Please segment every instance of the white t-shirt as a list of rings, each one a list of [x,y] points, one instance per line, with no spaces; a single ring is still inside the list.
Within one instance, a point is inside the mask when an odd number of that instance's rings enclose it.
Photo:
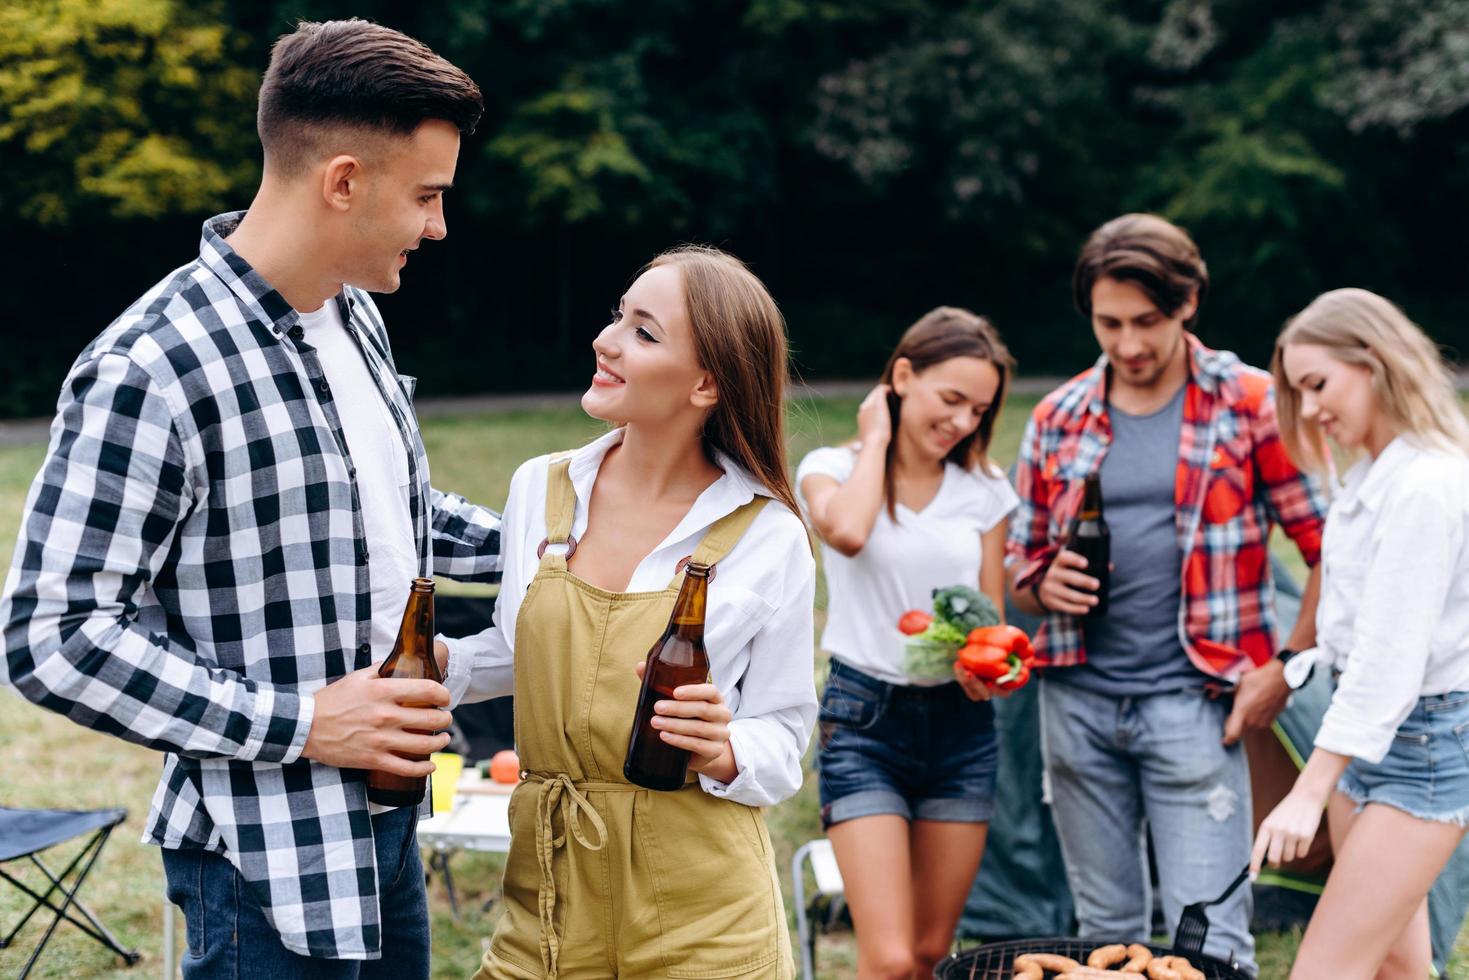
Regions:
[[[827,623],[822,638],[823,649],[844,663],[892,684],[914,683],[902,670],[904,637],[897,629],[897,622],[906,609],[933,610],[932,590],[960,584],[978,588],[981,565],[981,537],[1018,507],[1019,498],[1004,477],[970,471],[949,462],[935,497],[918,513],[898,503],[896,525],[883,505],[863,549],[850,558],[827,546],[822,553],[829,594]],[[850,476],[858,457],[854,447],[830,447],[814,450],[803,459],[797,472],[798,499],[809,522],[809,505],[799,487],[809,475],[826,475],[843,484]]]
[[[390,410],[374,382],[359,347],[344,326],[336,299],[331,299],[316,311],[299,314],[306,342],[315,348],[330,388],[356,476],[367,550],[372,612],[370,639],[374,663],[387,658],[397,637],[412,580],[421,573],[410,513],[410,475],[407,451]]]

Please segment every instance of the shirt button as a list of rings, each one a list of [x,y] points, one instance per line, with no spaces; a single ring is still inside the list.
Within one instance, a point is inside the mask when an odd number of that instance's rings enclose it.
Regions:
[[[298,325],[292,328],[289,332],[289,336],[294,340],[298,341],[302,340],[304,336],[304,329]]]
[[[359,654],[365,656],[370,656],[371,652],[370,644],[364,643],[359,648]]]
[[[329,392],[329,385],[326,380],[322,380],[319,385],[319,390],[324,394]]]

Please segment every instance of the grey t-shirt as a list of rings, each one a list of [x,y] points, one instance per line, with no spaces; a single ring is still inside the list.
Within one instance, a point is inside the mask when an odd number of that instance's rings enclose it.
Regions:
[[[1047,672],[1050,677],[1110,696],[1138,696],[1199,686],[1209,679],[1189,661],[1180,641],[1178,622],[1181,597],[1181,555],[1176,527],[1175,476],[1178,462],[1185,385],[1167,405],[1153,414],[1138,417],[1109,407],[1113,439],[1101,468],[1104,515],[1111,532],[1112,572],[1107,616],[1084,621],[1086,664]]]

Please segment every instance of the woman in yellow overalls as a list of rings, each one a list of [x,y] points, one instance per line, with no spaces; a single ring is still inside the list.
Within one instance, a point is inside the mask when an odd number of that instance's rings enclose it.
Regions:
[[[513,692],[523,778],[510,802],[512,841],[504,881],[505,910],[478,978],[790,978],[794,966],[763,808],[794,794],[817,708],[812,674],[814,562],[786,471],[782,418],[787,353],[783,320],[763,286],[737,259],[711,249],[684,248],[659,256],[635,281],[595,343],[597,370],[582,406],[618,428],[572,454],[531,460],[513,478],[502,531],[505,571],[493,628],[476,637],[449,641],[447,685],[470,700]],[[645,791],[622,777],[643,660],[666,626],[688,560],[713,566],[704,626],[712,680],[682,688],[656,707],[662,738],[691,752],[689,780],[676,792]]]

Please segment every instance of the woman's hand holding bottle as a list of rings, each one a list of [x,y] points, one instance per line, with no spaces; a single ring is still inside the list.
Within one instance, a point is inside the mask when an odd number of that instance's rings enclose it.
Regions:
[[[653,706],[656,713],[651,723],[665,742],[690,752],[689,768],[724,783],[732,782],[739,774],[730,743],[729,724],[733,715],[714,683],[683,685],[675,690],[673,700],[662,699]],[[634,665],[640,680],[644,672],[645,662]]]

